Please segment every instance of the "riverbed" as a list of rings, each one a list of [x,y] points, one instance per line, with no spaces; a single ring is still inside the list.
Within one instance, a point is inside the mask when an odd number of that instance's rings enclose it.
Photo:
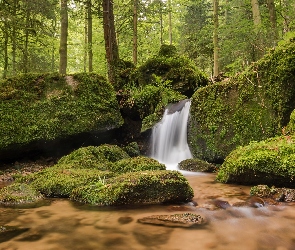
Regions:
[[[7,235],[0,238],[0,250],[95,250],[99,249],[104,250],[204,250],[210,249],[225,250],[290,250],[295,249],[295,207],[293,203],[281,203],[263,206],[257,208],[240,206],[233,206],[249,199],[249,186],[228,185],[215,182],[215,174],[184,174],[194,190],[195,195],[192,202],[185,204],[110,207],[104,208],[80,204],[64,199],[49,199],[45,202],[32,208],[18,207],[11,208],[5,207],[0,207],[0,225],[15,226],[22,229],[17,236]],[[207,224],[194,228],[177,228],[140,224],[138,219],[151,215],[186,213],[201,214],[204,218]],[[228,205],[217,209],[212,202],[217,200],[221,200]]]

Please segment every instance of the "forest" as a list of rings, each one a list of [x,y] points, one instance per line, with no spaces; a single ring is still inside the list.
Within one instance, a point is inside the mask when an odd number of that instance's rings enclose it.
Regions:
[[[0,72],[1,78],[10,77],[20,73],[29,73],[58,72],[62,74],[80,72],[95,72],[109,77],[110,82],[114,81],[113,73],[120,59],[138,66],[157,54],[161,45],[166,44],[175,46],[179,54],[186,56],[192,60],[196,65],[200,69],[210,77],[216,77],[221,74],[228,76],[232,76],[243,70],[247,66],[261,58],[268,50],[274,48],[282,38],[292,36],[295,26],[295,0],[137,0],[37,0],[0,0],[0,14],[1,18],[0,29]]]

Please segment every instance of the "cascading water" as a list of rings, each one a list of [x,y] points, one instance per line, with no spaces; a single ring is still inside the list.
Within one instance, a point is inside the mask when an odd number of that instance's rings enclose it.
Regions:
[[[151,147],[151,157],[166,165],[166,168],[170,170],[177,170],[178,163],[183,160],[193,158],[187,143],[187,124],[189,115],[190,105],[191,104],[190,100],[183,100],[176,104],[172,104],[168,106],[161,121],[154,126],[152,130]]]

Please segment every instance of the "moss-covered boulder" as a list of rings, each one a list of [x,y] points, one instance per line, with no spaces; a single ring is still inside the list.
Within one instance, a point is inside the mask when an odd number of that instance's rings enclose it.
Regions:
[[[199,159],[187,159],[182,161],[178,164],[178,168],[181,170],[196,172],[213,172],[217,169],[215,165]]]
[[[96,138],[101,139],[112,129],[117,128],[122,125],[123,121],[121,116],[113,87],[107,82],[105,78],[96,74],[90,74],[83,73],[65,76],[57,74],[26,74],[16,77],[7,79],[0,81],[0,152],[1,158],[8,156],[4,153],[12,149],[15,158],[17,149],[29,150],[30,147],[42,151],[51,146],[56,146],[49,144],[55,140],[70,138],[80,134],[84,134],[82,141],[85,143],[85,133],[96,133],[100,134]],[[61,150],[68,147],[69,143],[64,142]],[[74,138],[72,142],[78,141]]]
[[[70,195],[73,189],[77,188],[77,187],[86,185],[92,182],[99,182],[107,178],[115,176],[115,174],[111,172],[107,171],[102,171],[95,169],[76,169],[72,168],[72,165],[63,164],[59,164],[52,167],[48,168],[41,171],[18,179],[17,182],[22,183],[26,183],[33,187],[47,197],[63,197],[68,198]]]
[[[140,155],[140,151],[139,146],[137,142],[132,142],[128,143],[125,147],[124,145],[123,149],[130,157],[135,157]]]
[[[167,202],[174,203],[190,201],[193,197],[193,191],[188,182],[182,174],[176,171],[158,170],[160,171],[143,171],[126,173],[113,178],[108,179],[104,182],[92,183],[74,189],[71,195],[71,199],[82,202],[101,206],[108,205],[142,204],[151,204]]]
[[[104,170],[109,170],[112,162],[115,162],[127,158],[131,158],[123,149],[116,145],[103,144],[99,146],[92,146],[84,147],[80,148],[61,158],[58,162],[58,164],[64,164],[69,165],[73,168],[79,169],[86,168]]]
[[[112,164],[112,171],[116,173],[136,172],[140,171],[151,170],[165,170],[166,166],[165,165],[158,162],[157,160],[143,156],[139,156],[135,157],[126,159],[123,159]]]
[[[295,183],[294,179],[295,175],[295,136],[281,136],[258,142],[253,142],[246,146],[240,147],[233,151],[226,157],[225,161],[221,166],[218,172],[216,179],[221,182],[226,183],[236,183],[248,185],[257,185],[262,184],[280,187],[295,187]]]
[[[31,186],[24,183],[14,183],[10,185],[0,189],[0,204],[9,205],[24,204],[37,202],[43,198],[42,194]]]
[[[188,139],[192,151],[195,157],[211,161],[222,161],[232,150],[241,145],[246,145],[252,141],[260,141],[281,134],[283,128],[288,124],[290,115],[295,108],[295,44],[293,40],[283,42],[257,62],[252,64],[246,71],[235,77],[227,81],[210,85],[196,91],[192,98],[191,109],[191,118],[188,130]]]
[[[154,57],[149,59],[137,69],[137,74],[139,85],[146,85],[152,83],[157,84],[157,77],[159,77],[163,82],[168,81],[171,83],[172,89],[181,93],[189,97],[201,86],[206,86],[209,82],[207,78],[196,66],[190,59],[184,56],[178,55],[174,46],[163,45],[160,50],[159,54]]]

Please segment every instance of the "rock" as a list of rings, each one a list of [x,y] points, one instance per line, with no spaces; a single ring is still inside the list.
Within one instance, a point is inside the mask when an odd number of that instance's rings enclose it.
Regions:
[[[205,221],[203,217],[199,215],[191,213],[182,213],[184,214],[164,215],[154,215],[138,219],[138,222],[142,223],[147,224],[159,225],[169,227],[186,227],[184,228],[198,227],[205,224]]]
[[[178,165],[179,169],[182,170],[196,172],[215,172],[217,168],[216,167],[216,166],[212,164],[202,160],[198,159],[188,159],[181,161]]]
[[[294,177],[295,169],[295,135],[291,135],[289,136],[279,136],[258,142],[253,142],[246,146],[237,148],[229,154],[219,169],[216,180],[225,183],[236,183],[246,185],[257,185],[261,184],[280,187],[286,187],[291,188],[295,187]],[[261,186],[256,188],[259,190],[260,195],[267,196],[272,195],[272,189]],[[256,191],[252,188],[252,195]]]
[[[259,141],[282,134],[282,128],[288,124],[291,112],[295,109],[295,68],[294,41],[285,41],[267,54],[261,59],[253,64],[243,72],[227,81],[223,81],[219,83],[212,84],[197,90],[191,98],[190,122],[188,128],[188,141],[194,157],[206,160],[212,162],[222,162],[229,154],[232,151],[238,147],[247,145],[253,141]],[[292,131],[292,125],[284,132]]]
[[[220,199],[216,199],[212,201],[212,205],[213,204],[218,208],[226,209],[231,206],[227,201],[219,200]]]
[[[20,228],[12,226],[0,226],[0,243],[3,242],[9,241],[11,239],[18,236],[19,235],[29,230],[29,228]]]

